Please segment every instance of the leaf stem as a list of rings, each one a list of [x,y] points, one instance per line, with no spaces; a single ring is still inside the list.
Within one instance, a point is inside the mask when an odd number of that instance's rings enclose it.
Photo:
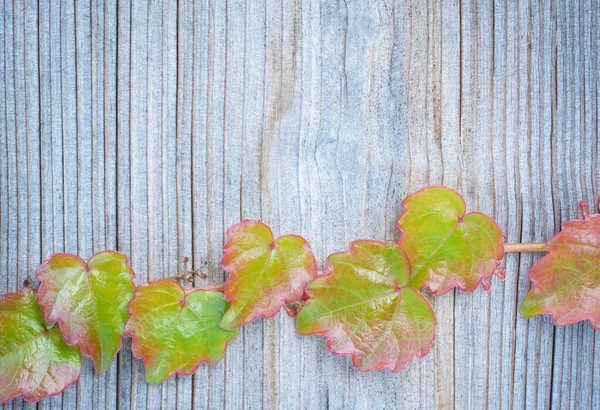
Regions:
[[[545,243],[517,243],[513,244],[504,244],[504,250],[506,253],[513,252],[545,252],[547,251]]]
[[[220,282],[222,283],[211,284],[197,287],[193,288],[194,290],[199,289],[209,291],[223,292],[225,288],[226,282]]]

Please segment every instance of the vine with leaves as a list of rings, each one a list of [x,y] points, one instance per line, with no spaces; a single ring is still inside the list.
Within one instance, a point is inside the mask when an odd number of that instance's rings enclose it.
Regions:
[[[403,201],[404,210],[396,223],[401,235],[397,243],[358,239],[350,244],[349,250],[328,256],[325,271],[320,271],[307,240],[294,234],[275,238],[270,228],[261,222],[246,220],[229,228],[220,267],[230,275],[226,283],[186,289],[177,280],[193,282],[195,276],[206,277],[197,269],[186,269],[171,279],[166,278],[135,286],[135,276],[127,256],[117,251],[101,251],[86,262],[76,255],[59,253],[42,262],[35,272],[40,284],[36,292],[28,284],[18,293],[5,293],[0,301],[0,402],[6,402],[20,395],[31,403],[60,393],[79,379],[82,353],[92,359],[97,374],[107,370],[121,347],[122,337],[131,337],[133,355],[144,361],[148,383],[161,383],[174,375],[189,376],[204,362],[211,364],[222,360],[228,343],[237,337],[240,327],[259,317],[271,318],[283,308],[294,318],[299,335],[325,335],[328,349],[335,354],[351,355],[353,365],[362,372],[386,368],[394,372],[402,371],[415,357],[426,357],[435,337],[437,320],[433,308],[421,290],[428,289],[433,296],[441,296],[456,288],[473,293],[480,285],[488,291],[493,274],[504,279],[504,269],[499,267],[506,252],[548,252],[530,271],[531,289],[521,304],[521,316],[528,318],[545,313],[551,315],[555,325],[568,325],[585,319],[600,330],[600,214],[590,214],[585,202],[580,202],[584,219],[565,222],[561,232],[542,244],[504,244],[504,233],[492,218],[480,212],[467,213],[464,199],[451,188],[434,186],[415,192]]]

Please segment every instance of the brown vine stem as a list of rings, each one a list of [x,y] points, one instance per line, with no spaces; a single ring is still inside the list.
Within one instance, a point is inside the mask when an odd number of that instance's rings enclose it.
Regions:
[[[517,243],[513,244],[505,244],[504,249],[506,253],[517,252],[545,252],[547,251],[545,243]],[[225,288],[226,282],[222,282],[220,283],[212,284],[196,287],[192,289],[198,289],[212,291],[223,292]]]
[[[504,249],[506,253],[513,252],[545,252],[547,251],[545,243],[517,243],[513,244],[505,244]]]

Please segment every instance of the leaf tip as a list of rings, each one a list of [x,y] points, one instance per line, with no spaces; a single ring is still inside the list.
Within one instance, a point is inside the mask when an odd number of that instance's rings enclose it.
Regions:
[[[541,312],[537,311],[535,308],[536,304],[532,297],[530,292],[523,300],[521,304],[520,311],[521,316],[526,319],[528,319],[540,314]]]

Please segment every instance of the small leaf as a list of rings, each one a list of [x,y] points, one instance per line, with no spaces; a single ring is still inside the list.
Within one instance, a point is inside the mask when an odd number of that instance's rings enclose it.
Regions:
[[[549,253],[542,258],[531,270],[529,276],[533,284],[521,307],[521,315],[527,318],[542,314],[551,314],[555,325],[568,325],[584,320],[589,320],[596,329],[600,330],[600,214],[588,215],[585,203],[581,203],[586,219],[566,221],[562,226],[562,231],[548,240],[546,246]]]
[[[294,235],[286,235],[275,240],[269,227],[260,222],[246,220],[230,228],[228,232],[229,239],[224,248],[224,255],[222,259],[222,268],[230,274],[225,290],[225,299],[231,301],[231,306],[221,321],[221,328],[231,329],[247,323],[259,316],[266,318],[272,317],[279,311],[284,303],[295,303],[301,299],[306,283],[316,276],[317,268],[314,256],[307,242],[301,237]]]
[[[238,336],[238,329],[227,331],[220,328],[219,323],[228,305],[222,293],[195,289],[186,294],[183,287],[171,279],[160,279],[137,287],[135,297],[128,306],[131,315],[126,327],[126,334],[132,338],[132,349],[134,357],[143,359],[147,370],[146,379],[149,383],[155,384],[164,381],[176,373],[186,377],[192,375],[204,360],[212,365],[223,358],[228,341]]]
[[[65,344],[57,328],[47,328],[36,300],[36,293],[30,289],[26,288],[19,293],[7,293],[0,300],[0,403],[7,402],[22,394],[24,399],[29,402],[36,402],[48,395],[53,396],[59,394],[67,387],[75,384],[80,375],[81,357],[78,347]]]
[[[128,315],[126,308],[134,293],[134,273],[128,265],[128,258],[123,254],[112,251],[104,251],[93,256],[87,263],[76,255],[68,254],[57,254],[52,256],[38,267],[36,275],[41,284],[38,293],[38,301],[42,308],[44,319],[50,323],[58,323],[65,340],[69,345],[78,344],[84,354],[92,358],[97,372],[101,373],[107,370],[121,346],[121,338]]]
[[[327,347],[335,354],[351,354],[354,366],[363,371],[387,368],[394,372],[402,371],[415,356],[422,358],[429,353],[435,334],[436,320],[431,305],[419,292],[406,286],[410,278],[410,265],[404,252],[394,243],[385,244],[380,242],[363,240],[352,242],[350,252],[336,253],[328,257],[328,274],[313,280],[306,289],[311,298],[298,313],[296,321],[298,334],[322,334],[328,337]]]
[[[405,208],[397,223],[398,228],[402,233],[399,244],[406,251],[413,269],[413,276],[409,285],[416,288],[428,287],[434,295],[442,295],[456,287],[466,292],[473,292],[482,281],[492,276],[504,256],[503,233],[495,221],[485,214],[474,212],[465,214],[465,204],[463,198],[454,190],[444,187],[429,187],[416,192],[405,199],[402,204]]]

